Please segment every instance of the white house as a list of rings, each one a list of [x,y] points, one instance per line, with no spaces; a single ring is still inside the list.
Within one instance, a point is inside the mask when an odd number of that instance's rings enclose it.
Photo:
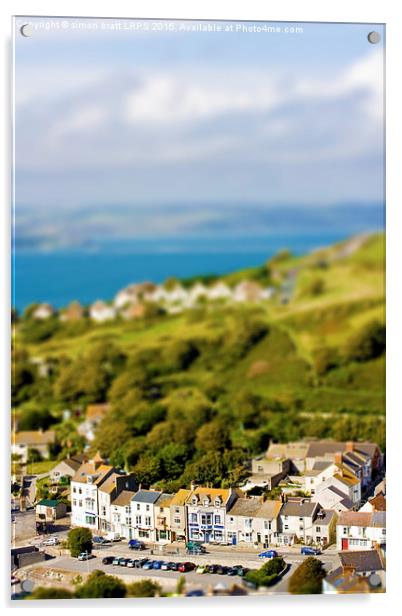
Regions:
[[[162,493],[159,491],[139,489],[131,501],[131,518],[133,530],[133,538],[142,540],[156,542],[155,514],[154,509],[156,502]]]
[[[117,310],[119,310],[125,307],[138,301],[138,289],[137,285],[133,284],[119,291],[116,295],[114,299],[114,305]]]
[[[136,492],[129,490],[123,490],[112,502],[110,506],[112,531],[119,534],[122,538],[130,539],[134,538],[134,532],[132,522],[131,502]]]
[[[370,512],[361,512],[351,511],[342,513],[339,516],[336,529],[337,543],[337,550],[365,550],[385,546],[386,542],[386,511]]]
[[[326,509],[330,509],[338,513],[351,510],[354,506],[352,501],[348,495],[347,491],[342,491],[334,485],[327,485],[322,489],[317,491],[311,498],[312,501],[321,503],[319,504]]]
[[[35,431],[21,431],[12,433],[11,453],[18,456],[23,463],[27,462],[30,452],[34,450],[38,452],[42,458],[47,459],[49,458],[49,447],[55,443],[55,432],[51,430],[48,431],[39,430]]]
[[[89,312],[90,318],[94,321],[99,323],[114,319],[116,316],[116,309],[112,306],[107,304],[100,300],[95,301],[90,307]]]
[[[321,508],[319,504],[303,498],[295,498],[284,503],[280,513],[280,533],[274,540],[280,545],[288,545],[292,544],[295,536],[307,544],[312,543],[314,538],[314,528],[313,530],[314,521],[318,512]]]
[[[233,295],[232,291],[228,285],[222,281],[218,281],[212,285],[208,291],[208,296],[209,300],[213,301],[218,300],[228,300],[232,299]]]
[[[249,498],[238,498],[227,513],[226,518],[226,528],[227,542],[235,545],[239,543],[245,543],[262,544],[267,547],[273,541],[273,537],[278,531],[278,518],[282,503],[279,501],[268,500],[264,502],[260,497],[253,497]]]
[[[243,494],[238,490],[231,488],[227,489],[223,489],[199,487],[194,487],[191,492],[186,501],[187,517],[188,539],[208,543],[217,543],[224,544],[228,542],[225,530],[226,528],[226,518],[227,512],[236,499]]]
[[[33,318],[40,320],[45,320],[49,318],[54,315],[54,310],[52,306],[50,304],[46,303],[42,303],[37,306],[34,310],[32,314]]]
[[[107,532],[114,530],[113,528],[112,511],[113,503],[116,498],[123,491],[135,492],[137,485],[134,475],[126,473],[125,471],[114,469],[114,472],[107,477],[101,484],[98,489],[98,502],[99,512],[98,527],[100,531]]]
[[[192,306],[198,302],[201,298],[205,298],[207,297],[208,289],[202,283],[198,282],[197,282],[190,290],[188,294],[187,305]]]
[[[320,488],[326,480],[334,476],[339,470],[335,463],[328,461],[319,461],[314,464],[313,469],[304,471],[302,474],[294,476],[290,475],[289,478],[291,482],[300,486],[300,489],[308,493],[313,496]]]

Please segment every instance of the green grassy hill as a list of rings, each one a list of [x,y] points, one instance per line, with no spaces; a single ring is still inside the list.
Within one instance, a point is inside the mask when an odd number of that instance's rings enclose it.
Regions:
[[[384,234],[357,237],[299,258],[284,252],[258,268],[225,276],[231,285],[245,278],[274,284],[277,290],[273,299],[257,305],[203,306],[175,316],[162,315],[132,322],[57,324],[45,340],[34,343],[30,323],[18,322],[15,329],[13,396],[15,412],[24,426],[33,427],[46,420],[57,427],[61,447],[69,439],[82,447],[75,431],[78,420],[60,421],[63,408],[85,408],[86,403],[111,401],[111,413],[100,427],[94,446],[118,463],[134,468],[142,481],[173,490],[193,479],[219,485],[236,481],[242,475],[246,458],[263,450],[271,439],[284,440],[306,436],[372,439],[385,446],[385,370],[384,347],[385,302],[384,281],[385,271]],[[49,367],[49,377],[40,377],[32,366],[32,358],[41,358]]]

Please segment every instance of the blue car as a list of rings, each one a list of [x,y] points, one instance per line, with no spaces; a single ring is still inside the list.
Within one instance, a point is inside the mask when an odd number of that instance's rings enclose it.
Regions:
[[[301,548],[301,554],[304,555],[308,555],[313,556],[321,554],[321,552],[319,549],[305,546]]]
[[[278,557],[278,553],[274,550],[269,550],[267,551],[262,552],[257,556],[260,558],[265,558],[269,559]]]
[[[142,568],[145,570],[149,570],[153,568],[153,561],[147,561],[143,564]]]
[[[145,546],[143,542],[137,539],[132,539],[128,541],[128,545],[130,549],[137,550],[144,550],[145,548]]]
[[[160,561],[156,560],[157,561],[153,561],[153,563],[152,568],[155,569],[161,569],[161,567],[164,561]]]

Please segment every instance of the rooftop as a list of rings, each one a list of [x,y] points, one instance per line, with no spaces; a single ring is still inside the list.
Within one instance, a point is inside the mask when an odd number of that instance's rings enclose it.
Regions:
[[[115,506],[128,506],[131,502],[134,496],[135,496],[135,492],[130,491],[126,490],[124,490],[111,502]]]
[[[338,553],[342,566],[355,568],[356,572],[372,572],[385,569],[382,558],[377,550],[354,550],[352,551],[342,551]]]
[[[319,504],[315,502],[305,501],[302,499],[299,501],[289,501],[284,504],[281,511],[281,515],[293,516],[304,517],[309,517],[313,515]]]
[[[386,515],[384,511],[374,512],[349,511],[340,513],[337,524],[345,526],[372,527],[377,527],[381,528],[386,526]]]
[[[54,443],[55,439],[55,431],[43,431],[39,430],[37,431],[23,431],[17,432],[13,434],[13,441],[15,444],[38,445],[44,445]]]
[[[141,502],[145,503],[154,504],[158,499],[161,494],[161,492],[159,491],[145,490],[140,489],[135,495],[132,499],[133,502]]]

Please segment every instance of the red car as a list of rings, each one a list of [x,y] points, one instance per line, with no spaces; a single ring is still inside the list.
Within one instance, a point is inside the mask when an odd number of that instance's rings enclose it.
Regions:
[[[179,565],[178,570],[179,571],[183,573],[191,571],[195,569],[195,565],[193,563],[189,562],[184,562]]]

